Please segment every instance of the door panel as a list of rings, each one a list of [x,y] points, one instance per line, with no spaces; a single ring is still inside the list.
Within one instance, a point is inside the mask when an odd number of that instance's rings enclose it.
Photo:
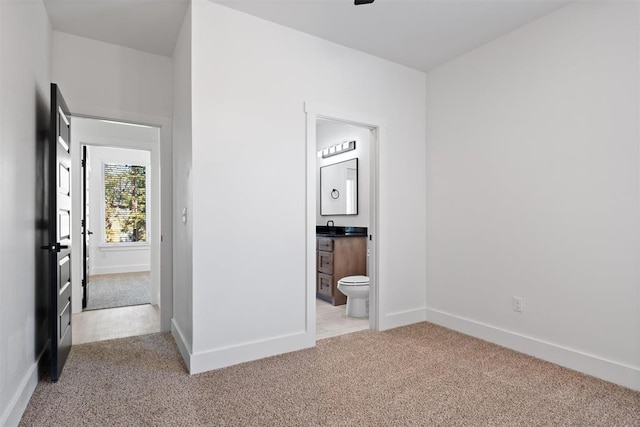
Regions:
[[[59,261],[59,270],[58,274],[59,280],[59,285],[60,291],[64,287],[70,284],[71,270],[71,266],[70,257],[68,256]]]
[[[69,114],[64,112],[65,108],[59,108],[58,115],[59,136],[61,144],[66,150],[67,152],[69,151],[70,131],[69,120],[68,118]]]
[[[59,319],[58,335],[64,339],[67,334],[71,335],[71,309],[70,311],[71,305],[68,301],[60,314]]]
[[[70,172],[68,168],[61,164],[59,166],[59,176],[60,186],[59,191],[63,194],[69,195],[70,189]]]
[[[70,212],[66,210],[60,210],[58,215],[59,219],[59,236],[58,240],[69,239],[70,237]]]
[[[71,280],[71,188],[70,181],[71,171],[70,142],[69,137],[70,133],[69,110],[57,86],[52,83],[51,88],[51,113],[49,147],[49,175],[47,179],[53,184],[46,196],[49,200],[49,243],[44,247],[48,250],[51,258],[50,267],[50,305],[49,309],[50,323],[50,345],[51,373],[52,381],[57,381],[71,348],[72,336],[71,295],[72,291]]]

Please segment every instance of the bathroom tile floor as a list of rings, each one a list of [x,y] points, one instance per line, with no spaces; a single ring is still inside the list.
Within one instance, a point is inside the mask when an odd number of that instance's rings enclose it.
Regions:
[[[86,311],[73,315],[72,324],[72,338],[73,344],[79,344],[153,333],[160,332],[160,315],[158,307],[150,304]]]
[[[73,315],[73,344],[79,344],[146,334],[160,332],[160,316],[158,307],[148,304],[142,305],[87,311]],[[316,300],[316,339],[322,339],[369,329],[369,318],[359,319],[346,317],[346,305],[336,306],[321,300]]]
[[[363,330],[369,329],[369,318],[350,318],[346,316],[346,305],[336,306],[316,298],[316,339],[321,339],[355,332]]]

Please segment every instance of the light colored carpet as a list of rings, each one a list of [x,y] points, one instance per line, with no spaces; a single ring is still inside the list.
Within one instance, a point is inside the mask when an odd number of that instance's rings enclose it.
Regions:
[[[150,272],[138,272],[136,273],[127,273],[98,275],[90,276],[87,293],[87,310],[130,306],[150,303]]]
[[[420,425],[519,426],[636,426],[640,425],[640,393],[627,389],[427,323],[422,323],[379,333],[365,331],[319,341],[316,348],[291,353],[193,376],[187,374],[174,342],[169,334],[156,334],[74,346],[58,384],[40,381],[22,419],[22,426],[77,425],[155,425],[268,426],[416,426]]]

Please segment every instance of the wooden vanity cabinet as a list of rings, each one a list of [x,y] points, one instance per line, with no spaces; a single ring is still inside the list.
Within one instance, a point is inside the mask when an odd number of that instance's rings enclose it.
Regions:
[[[367,247],[366,236],[317,236],[317,280],[316,297],[336,305],[344,305],[347,299],[337,288],[338,281],[344,277],[358,275],[366,276],[366,255]]]

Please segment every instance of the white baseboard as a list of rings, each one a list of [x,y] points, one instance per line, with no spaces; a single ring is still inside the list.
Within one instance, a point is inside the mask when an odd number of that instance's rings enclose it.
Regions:
[[[191,356],[191,362],[190,373],[195,374],[272,356],[313,347],[313,345],[309,345],[308,335],[306,331],[302,331],[297,333],[226,347],[198,353]]]
[[[18,425],[34,391],[38,382],[38,366],[41,358],[44,353],[44,349],[38,357],[36,361],[32,364],[23,378],[18,389],[14,394],[10,401],[8,406],[0,418],[0,426],[16,426]]]
[[[122,265],[116,266],[98,267],[96,266],[90,269],[90,275],[113,274],[122,273],[145,272],[151,270],[150,264],[140,264],[136,265]]]
[[[191,344],[185,339],[184,335],[179,327],[173,318],[171,320],[171,331],[172,335],[181,354],[186,365],[188,371],[191,371]]]
[[[425,321],[426,319],[426,315],[425,308],[420,308],[400,312],[390,313],[380,316],[379,323],[379,330],[382,331],[394,328],[408,325]]]
[[[426,309],[426,320],[432,323],[488,341],[510,349],[578,371],[629,388],[640,391],[640,368],[626,365],[527,336],[441,311],[433,309]]]

